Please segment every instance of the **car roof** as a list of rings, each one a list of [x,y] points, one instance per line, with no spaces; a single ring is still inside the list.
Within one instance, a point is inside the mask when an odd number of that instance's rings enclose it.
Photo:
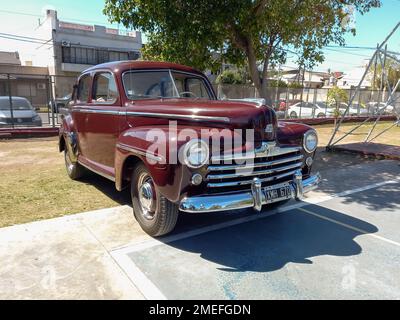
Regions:
[[[121,72],[129,70],[142,69],[172,69],[184,71],[193,73],[202,74],[201,72],[193,68],[186,66],[178,64],[166,62],[146,61],[119,61],[115,62],[111,62],[97,65],[86,70],[83,72],[88,72],[95,71],[101,69],[105,69]]]
[[[24,97],[20,97],[12,96],[12,98],[11,96],[12,100],[17,100],[15,101],[19,100],[28,101],[29,103],[29,100],[28,99]],[[0,100],[8,100],[11,98],[8,96],[0,96]]]

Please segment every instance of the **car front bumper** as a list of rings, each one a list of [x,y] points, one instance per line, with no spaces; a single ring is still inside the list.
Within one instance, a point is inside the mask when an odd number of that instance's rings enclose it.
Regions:
[[[263,205],[269,204],[286,200],[289,198],[276,199],[272,202],[268,201],[264,191],[259,180],[255,178],[252,185],[251,191],[236,193],[212,195],[208,196],[203,196],[184,198],[180,203],[179,209],[183,212],[192,213],[204,213],[234,210],[249,208],[253,208],[258,211],[261,211]],[[304,194],[317,188],[321,180],[321,177],[319,173],[315,174],[304,180],[302,178],[301,170],[294,175],[293,180],[290,182],[291,192],[290,198],[301,200]]]

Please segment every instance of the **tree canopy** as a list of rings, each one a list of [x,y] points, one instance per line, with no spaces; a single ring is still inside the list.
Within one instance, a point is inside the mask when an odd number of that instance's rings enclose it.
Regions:
[[[343,45],[345,32],[355,32],[348,23],[349,15],[356,11],[364,14],[374,7],[380,7],[380,0],[221,0],[178,0],[174,1],[162,0],[106,0],[104,12],[111,21],[121,23],[125,26],[139,29],[149,35],[148,40],[143,52],[145,58],[156,60],[165,60],[189,65],[203,70],[207,68],[215,70],[220,63],[221,57],[215,58],[216,51],[225,61],[241,66],[247,65],[252,81],[263,97],[267,98],[267,71],[270,66],[286,62],[287,53],[297,55],[299,64],[309,67],[324,60],[322,48],[331,43]]]

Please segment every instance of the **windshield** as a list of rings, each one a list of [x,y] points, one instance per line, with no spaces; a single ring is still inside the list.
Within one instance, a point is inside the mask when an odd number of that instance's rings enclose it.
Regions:
[[[13,97],[12,102],[13,110],[31,110],[33,109],[31,105],[28,100],[22,99],[14,99]],[[5,99],[0,99],[0,110],[10,110],[10,101],[8,97]]]
[[[204,99],[211,100],[212,96],[207,86],[206,81],[202,78],[193,74],[189,74],[171,71],[165,70],[167,71],[133,71],[124,73],[123,78],[123,82],[127,97],[132,100],[166,98]]]

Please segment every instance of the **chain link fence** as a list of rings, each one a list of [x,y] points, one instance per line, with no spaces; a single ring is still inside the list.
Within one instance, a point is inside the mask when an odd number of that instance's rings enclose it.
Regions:
[[[0,74],[0,128],[45,127],[57,127],[61,121],[60,111],[67,106],[71,98],[72,88],[76,81],[76,76],[31,75],[23,74]],[[343,101],[333,107],[328,100],[328,89],[316,89],[308,88],[300,89],[275,87],[268,89],[268,93],[272,100],[272,105],[280,119],[298,118],[302,119],[334,117],[336,112],[344,112],[347,106],[348,101]],[[360,90],[349,109],[348,117],[372,116],[380,114],[398,115],[400,108],[399,101],[400,93],[396,93],[395,100],[385,109],[385,102],[388,96],[388,92],[383,92],[367,90]],[[255,99],[260,98],[255,87],[248,85],[213,85],[219,99]],[[354,91],[346,89],[346,96],[350,97]]]

